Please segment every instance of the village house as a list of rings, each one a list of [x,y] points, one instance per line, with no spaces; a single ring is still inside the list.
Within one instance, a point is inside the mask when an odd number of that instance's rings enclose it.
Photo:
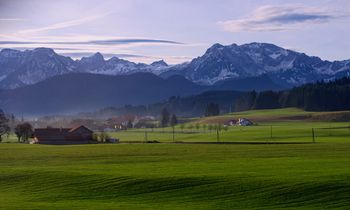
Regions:
[[[84,144],[89,143],[92,139],[93,131],[84,126],[76,126],[78,127],[70,128],[39,128],[34,130],[33,139],[33,143],[44,144]]]

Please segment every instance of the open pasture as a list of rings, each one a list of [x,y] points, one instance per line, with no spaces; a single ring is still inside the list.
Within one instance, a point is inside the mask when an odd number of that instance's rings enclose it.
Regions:
[[[248,141],[311,142],[311,128],[316,128],[316,143],[304,144],[265,144],[261,145],[247,144],[172,144],[172,133],[170,128],[160,129],[148,133],[148,140],[158,140],[165,143],[153,144],[138,143],[130,144],[102,144],[57,146],[10,143],[0,143],[0,209],[269,209],[348,209],[350,205],[350,130],[345,128],[339,129],[318,129],[320,128],[348,126],[348,122],[324,122],[293,120],[260,122],[258,126],[246,127],[233,127],[220,132],[220,141]],[[198,132],[194,129],[193,133],[175,133],[176,141],[216,141],[215,132],[204,131]],[[144,130],[111,133],[123,141],[143,140]],[[271,140],[270,135],[271,124],[273,129]],[[195,119],[195,123],[203,119]]]

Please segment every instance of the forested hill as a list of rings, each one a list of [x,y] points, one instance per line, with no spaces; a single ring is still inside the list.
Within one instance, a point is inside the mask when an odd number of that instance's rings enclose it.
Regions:
[[[257,109],[286,108],[284,107],[297,107],[309,111],[333,111],[350,110],[350,77],[345,77],[343,78],[328,82],[320,82],[308,84],[285,91],[266,91],[258,93],[252,92],[236,101],[235,106],[236,110]]]

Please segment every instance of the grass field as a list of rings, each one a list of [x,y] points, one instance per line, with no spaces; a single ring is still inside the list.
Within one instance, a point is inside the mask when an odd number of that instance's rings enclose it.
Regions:
[[[316,129],[316,144],[286,144],[282,145],[272,144],[257,145],[239,144],[129,144],[68,145],[64,146],[32,145],[9,143],[0,143],[0,209],[283,209],[350,209],[350,129]],[[329,122],[299,119],[303,112],[297,110],[294,114],[285,113],[293,110],[275,110],[283,114],[267,114],[265,110],[253,113],[240,113],[240,116],[262,116],[258,126],[242,128],[233,128],[221,132],[221,141],[263,141],[294,142],[311,142],[311,128],[343,127],[348,126],[349,122]],[[216,133],[176,133],[176,141],[216,141]],[[141,130],[113,133],[123,141],[143,139],[145,133]],[[168,142],[172,141],[172,134],[158,130],[148,133],[148,138]],[[270,125],[273,125],[273,138],[270,139]],[[213,120],[201,118],[195,122]],[[227,118],[227,115],[215,118]],[[321,113],[310,113],[314,116]]]
[[[313,142],[313,138],[316,142],[341,142],[345,141],[349,138],[350,132],[349,122],[312,122],[290,121],[288,122],[268,122],[260,123],[256,126],[249,126],[245,127],[235,126],[229,127],[227,131],[223,130],[219,133],[219,141],[224,143],[225,142],[266,142],[270,143],[277,142]],[[155,129],[152,133],[152,129],[142,129],[125,131],[110,133],[111,136],[119,138],[121,142],[134,141],[144,141],[147,134],[147,140],[155,140],[161,142],[173,142],[173,135],[171,127],[164,129]],[[175,142],[217,142],[217,134],[215,130],[209,131],[202,128],[198,129],[186,129],[182,132],[179,128],[175,128],[174,138]],[[312,128],[314,128],[314,138],[312,137]],[[343,127],[345,128],[337,129],[339,127]]]

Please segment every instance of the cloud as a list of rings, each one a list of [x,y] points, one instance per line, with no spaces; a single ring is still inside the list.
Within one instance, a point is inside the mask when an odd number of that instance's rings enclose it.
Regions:
[[[0,23],[2,21],[6,22],[4,21],[8,22],[7,21],[11,22],[10,21],[12,22],[13,20],[13,22],[20,21],[25,21],[25,19],[21,18],[0,18]]]
[[[242,19],[222,21],[217,23],[220,25],[227,31],[235,32],[240,31],[279,31],[292,29],[302,24],[316,24],[325,23],[344,16],[338,14],[334,12],[314,8],[291,5],[279,6],[267,5],[258,8],[248,17]]]
[[[43,42],[39,41],[1,41],[0,39],[0,45],[27,45],[32,44],[45,45],[49,44],[60,45],[116,45],[127,44],[142,43],[147,44],[151,43],[156,44],[166,44],[183,45],[184,43],[173,41],[168,40],[152,39],[142,39],[134,38],[136,39],[130,38],[132,39],[111,39],[101,40],[81,41],[56,41],[58,42],[52,41]]]
[[[155,43],[172,44],[183,44],[183,43],[172,41],[167,40],[149,39],[113,39],[111,40],[97,40],[88,42],[88,44],[96,44],[103,45],[116,44],[133,43]]]
[[[83,50],[79,48],[62,47],[53,47],[54,50],[61,50],[65,51],[66,50],[70,51],[77,50]],[[27,50],[32,50],[36,48],[37,47],[11,47],[11,49],[18,50],[22,50],[20,51]],[[0,51],[2,49],[6,49],[6,47],[0,47]]]
[[[106,13],[104,14],[94,15],[78,19],[68,21],[57,23],[43,27],[37,28],[29,29],[18,31],[18,34],[29,34],[42,32],[59,29],[66,28],[79,25],[93,21],[101,18],[105,17],[111,13]]]

